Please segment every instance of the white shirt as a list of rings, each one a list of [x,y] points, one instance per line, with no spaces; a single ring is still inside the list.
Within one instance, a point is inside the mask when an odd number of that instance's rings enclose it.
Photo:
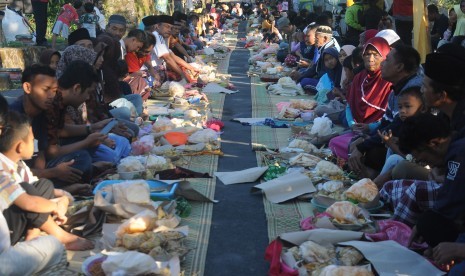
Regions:
[[[98,23],[101,29],[104,30],[106,26],[105,16],[103,15],[97,7],[94,7],[95,14],[99,17]]]
[[[121,59],[124,60],[125,60],[125,57],[127,53],[126,46],[123,39],[122,39],[118,42],[120,42],[121,52]]]
[[[154,35],[156,39],[156,43],[153,49],[153,51],[151,55],[152,59],[152,66],[159,66],[164,65],[164,61],[162,57],[170,53],[164,38],[156,31],[154,31],[153,34]]]
[[[7,157],[4,154],[0,153],[0,170],[3,170],[10,173],[12,177],[12,179],[18,183],[24,182],[33,183],[39,180],[32,172],[25,162],[21,160],[17,164]],[[21,172],[19,174],[18,172],[20,167],[22,168]]]

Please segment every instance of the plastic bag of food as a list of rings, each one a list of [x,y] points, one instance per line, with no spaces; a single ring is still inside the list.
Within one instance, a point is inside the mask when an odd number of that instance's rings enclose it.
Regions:
[[[148,184],[145,180],[136,180],[132,181],[126,181],[112,185],[114,202],[118,204],[119,203],[124,204],[124,203],[147,204],[151,204],[150,195],[150,188]]]
[[[128,251],[121,254],[114,255],[110,255],[102,264],[102,268],[106,275],[110,275],[114,276],[118,275],[142,275],[154,273],[160,273],[160,270],[156,262],[154,262],[153,258],[148,255],[134,251]]]
[[[120,225],[116,231],[116,235],[118,238],[122,238],[124,234],[129,233],[136,233],[153,230],[156,226],[156,222],[157,216],[153,211],[147,209],[130,218]]]
[[[321,117],[318,117],[314,119],[314,123],[309,134],[316,135],[319,137],[321,137],[329,135],[332,133],[332,122],[325,114]]]

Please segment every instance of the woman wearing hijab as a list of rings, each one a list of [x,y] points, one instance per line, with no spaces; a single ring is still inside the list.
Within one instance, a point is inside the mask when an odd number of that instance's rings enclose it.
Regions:
[[[93,162],[104,161],[116,164],[120,159],[129,155],[131,148],[128,140],[121,136],[111,133],[110,133],[104,143],[94,149],[89,149]],[[57,68],[57,78],[60,78],[63,74],[67,66],[72,62],[77,60],[81,60],[93,65],[96,70],[100,68],[103,62],[103,57],[92,50],[77,45],[73,45],[66,48],[60,61]],[[91,122],[88,117],[88,114],[95,114],[97,110],[102,114],[106,113],[102,110],[106,107],[100,103],[99,97],[97,91],[92,95],[90,95],[89,99],[77,109],[70,106],[67,107],[67,112],[65,120],[66,124],[75,124],[79,125],[86,124]],[[64,139],[63,143],[71,143],[76,141],[76,139]],[[102,118],[101,120],[109,118],[111,116],[107,113],[105,118]]]
[[[385,59],[390,50],[389,45],[385,39],[378,37],[373,37],[365,44],[363,52],[363,57],[365,68],[355,76],[347,95],[346,117],[347,123],[352,130],[351,132],[334,138],[330,141],[329,146],[335,155],[345,160],[348,160],[348,146],[351,140],[357,135],[367,134],[376,130],[383,115],[388,102],[388,97],[391,90],[391,83],[382,79],[381,74],[381,64]]]
[[[52,49],[45,49],[41,54],[39,59],[39,63],[43,65],[49,66],[51,68],[55,70],[57,69],[57,65],[61,57],[61,55],[59,52]]]
[[[369,40],[374,37],[375,37],[378,32],[378,30],[374,29],[369,29],[363,32],[359,35],[359,39],[360,43],[359,42],[359,47],[363,47],[367,42]]]
[[[345,105],[337,99],[342,97],[341,84],[340,86],[343,69],[342,65],[340,62],[340,53],[333,47],[324,50],[322,55],[324,68],[323,66],[324,75],[320,79],[319,83],[317,86],[318,91],[315,97],[319,104],[315,110],[316,113],[319,117],[326,113],[331,120],[337,120],[339,113],[343,111]],[[325,83],[325,85],[320,85],[320,83]],[[324,88],[328,85],[327,89]]]
[[[341,64],[345,64],[344,63],[345,58],[352,55],[352,53],[356,47],[352,45],[345,45],[343,46],[342,46],[340,51],[339,54],[339,60]],[[346,75],[344,70],[342,70],[342,74],[340,84],[341,87],[343,87],[343,84],[346,78]]]

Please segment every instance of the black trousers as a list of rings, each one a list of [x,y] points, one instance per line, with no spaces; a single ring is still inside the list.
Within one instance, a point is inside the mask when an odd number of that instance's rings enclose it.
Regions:
[[[412,21],[395,20],[396,30],[397,33],[401,39],[404,44],[407,45],[411,46],[412,44],[412,35],[413,25],[413,21]]]
[[[40,45],[41,44],[45,43],[47,41],[45,37],[47,28],[47,13],[48,3],[46,2],[32,1],[33,14],[34,16],[36,28],[36,43]]]
[[[10,232],[10,239],[12,245],[16,244],[22,237],[24,237],[28,229],[39,228],[46,222],[50,214],[51,213],[36,213],[24,211],[15,205],[12,205],[3,211],[3,214],[7,222]],[[54,187],[52,182],[47,179],[41,179],[33,184],[25,183],[27,182],[21,183],[22,188],[30,195],[39,196],[48,199],[54,198]]]

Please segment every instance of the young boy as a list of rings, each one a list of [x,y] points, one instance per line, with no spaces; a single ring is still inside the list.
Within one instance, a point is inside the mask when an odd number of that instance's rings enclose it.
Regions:
[[[84,8],[85,12],[84,14],[80,16],[79,21],[83,28],[87,29],[89,31],[90,37],[95,38],[96,36],[96,25],[99,21],[99,17],[95,14],[94,9],[94,4],[89,2],[88,2],[84,4]]]
[[[30,241],[21,242],[12,247],[10,240],[10,230],[3,215],[3,211],[11,205],[15,199],[22,202],[30,208],[35,204],[46,200],[24,194],[22,188],[12,179],[10,174],[2,168],[0,168],[0,275],[12,275],[13,273],[19,275],[29,275],[44,272],[60,264],[64,256],[64,249],[60,242],[53,236],[40,237]],[[0,138],[7,127],[7,123],[8,105],[5,99],[0,94]],[[55,211],[56,203],[50,204],[45,203],[37,206],[47,212]]]
[[[4,129],[0,137],[0,160],[3,170],[8,172],[15,183],[16,188],[14,193],[10,193],[9,197],[14,205],[3,211],[4,216],[12,233],[10,237],[12,245],[16,243],[24,236],[26,241],[34,239],[39,235],[41,230],[55,237],[64,244],[68,250],[85,250],[93,248],[92,242],[78,237],[67,232],[57,225],[66,222],[66,213],[69,202],[72,197],[67,193],[62,190],[57,190],[53,188],[53,184],[47,179],[37,179],[23,161],[31,158],[34,152],[34,136],[32,132],[32,128],[28,119],[25,115],[12,111],[8,112],[8,124]],[[56,214],[56,218],[51,217]]]
[[[55,49],[57,36],[61,33],[61,35],[66,41],[68,38],[69,30],[71,23],[75,23],[75,24],[79,23],[79,17],[77,11],[82,5],[82,1],[76,0],[73,5],[69,4],[65,4],[61,9],[61,11],[57,18],[52,31],[53,35],[52,36],[52,48]]]

